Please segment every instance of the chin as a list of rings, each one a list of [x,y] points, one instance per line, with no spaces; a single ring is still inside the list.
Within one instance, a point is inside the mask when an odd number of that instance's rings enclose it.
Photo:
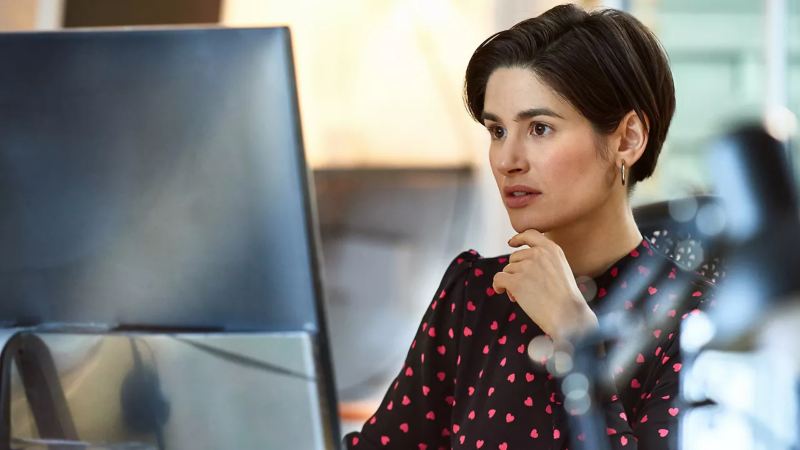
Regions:
[[[596,212],[596,208],[583,208],[573,207],[567,208],[562,205],[560,208],[553,208],[523,209],[511,210],[507,208],[507,212],[512,226],[519,234],[529,229],[534,229],[542,233],[548,233],[561,229],[568,228],[585,221],[589,217]],[[564,204],[574,205],[574,203],[565,201]]]
[[[528,214],[522,214],[518,211],[509,212],[509,217],[512,227],[516,232],[521,233],[530,229],[534,229],[542,233],[547,233],[556,227],[554,221],[541,218],[525,217],[530,215]]]

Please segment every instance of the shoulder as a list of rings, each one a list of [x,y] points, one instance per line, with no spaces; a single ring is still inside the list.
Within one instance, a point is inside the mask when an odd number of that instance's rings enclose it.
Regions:
[[[477,284],[487,284],[487,286],[491,286],[492,279],[497,272],[502,271],[503,267],[507,264],[509,255],[503,255],[489,258],[481,256],[475,249],[470,249],[462,252],[453,258],[445,272],[442,282],[443,287],[448,285],[453,286],[458,282],[464,286],[471,285],[472,288]]]
[[[462,252],[452,259],[447,270],[448,273],[466,273],[480,276],[486,274],[493,275],[502,270],[507,263],[510,255],[508,254],[491,257],[482,257],[479,252],[473,249],[469,249]]]
[[[498,295],[493,288],[494,276],[508,264],[509,254],[492,257],[484,257],[474,250],[468,250],[461,253],[452,260],[442,282],[443,289],[440,293],[441,298],[450,293],[459,292],[464,299],[470,299],[476,302]]]
[[[446,309],[452,312],[460,311],[462,315],[477,312],[473,317],[479,317],[483,319],[497,314],[513,304],[509,301],[495,301],[499,299],[509,299],[505,294],[498,294],[493,287],[494,276],[508,263],[508,255],[485,258],[474,250],[467,250],[457,255],[452,261],[443,279],[437,294],[438,304],[445,302],[449,305]]]

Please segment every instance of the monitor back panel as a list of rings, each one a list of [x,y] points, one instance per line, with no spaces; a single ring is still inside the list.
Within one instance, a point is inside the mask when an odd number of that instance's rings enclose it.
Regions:
[[[307,186],[300,134],[288,31],[284,29],[208,29],[0,34],[0,61],[6,69],[0,71],[0,253],[0,324],[55,322],[234,330],[288,330],[317,328],[315,280]]]

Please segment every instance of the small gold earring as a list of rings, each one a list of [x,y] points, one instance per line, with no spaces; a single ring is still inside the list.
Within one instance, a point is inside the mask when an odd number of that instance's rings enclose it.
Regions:
[[[625,161],[623,160],[620,168],[621,170],[621,181],[623,186],[627,185],[626,184],[626,178]]]

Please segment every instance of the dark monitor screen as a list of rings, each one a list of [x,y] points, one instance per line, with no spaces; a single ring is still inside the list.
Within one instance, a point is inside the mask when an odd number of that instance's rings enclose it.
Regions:
[[[335,399],[324,320],[315,216],[302,143],[289,29],[285,28],[226,29],[222,28],[154,28],[0,34],[0,309],[0,326],[28,325],[103,328],[114,330],[150,330],[272,333],[278,337],[303,333],[311,337],[308,352],[291,356],[301,362],[312,357],[315,386],[322,395],[326,449],[336,443]]]
[[[289,34],[286,28],[228,29],[200,29],[0,34],[0,215],[0,322],[32,324],[51,322],[237,330],[317,330],[315,258],[306,173],[300,133]]]

